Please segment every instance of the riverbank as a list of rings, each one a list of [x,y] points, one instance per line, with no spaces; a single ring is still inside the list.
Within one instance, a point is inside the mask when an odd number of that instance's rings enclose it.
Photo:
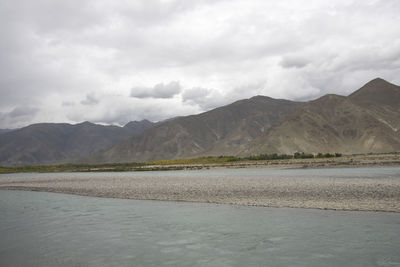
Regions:
[[[105,174],[100,176],[95,174],[80,175],[66,174],[56,176],[46,175],[30,178],[22,176],[4,177],[0,179],[0,189],[55,192],[88,196],[145,200],[159,200],[215,203],[254,206],[305,208],[325,209],[400,212],[400,177],[368,179],[362,178],[331,178],[277,177],[251,177],[207,176],[208,171],[204,171],[204,175],[193,177],[189,172],[178,175],[122,175]]]
[[[70,164],[52,165],[30,166],[22,166],[0,167],[0,173],[47,173],[70,172],[121,172],[144,171],[193,170],[223,168],[272,168],[276,169],[301,168],[320,168],[367,167],[390,166],[400,166],[400,153],[387,153],[383,154],[347,155],[336,157],[293,158],[278,159],[251,160],[227,156],[215,157],[205,157],[189,159],[164,160],[160,161],[146,162],[116,163],[92,164]]]

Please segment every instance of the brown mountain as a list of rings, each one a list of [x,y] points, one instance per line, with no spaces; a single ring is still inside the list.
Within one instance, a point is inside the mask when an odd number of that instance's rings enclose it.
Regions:
[[[88,122],[73,125],[64,123],[45,123],[35,124],[0,135],[0,166],[21,165],[54,164],[56,163],[77,162],[95,153],[109,149],[114,145],[133,135],[138,134],[147,129],[153,123],[143,122],[138,122],[127,127],[109,126],[98,125]],[[139,128],[134,127],[135,125]]]
[[[326,95],[316,100],[303,103],[299,103],[258,96],[247,100],[242,100],[229,105],[202,114],[180,118],[162,123],[138,136],[129,139],[115,146],[103,154],[103,161],[139,161],[203,156],[208,155],[237,155],[241,156],[265,153],[290,153],[301,151],[310,153],[327,152],[359,153],[370,152],[383,152],[400,151],[400,137],[397,129],[400,129],[400,98],[399,87],[378,78],[370,82],[349,96]]]
[[[257,96],[252,98],[238,101],[229,105],[212,110],[201,114],[184,117],[179,117],[175,119],[166,121],[146,131],[140,135],[135,136],[115,146],[103,154],[102,161],[138,161],[177,158],[193,157],[205,155],[227,155],[235,154],[246,146],[248,142],[256,138],[266,131],[286,116],[286,114],[294,109],[299,103],[291,101],[271,98],[263,96]]]
[[[241,156],[268,153],[290,153],[301,151],[309,153],[329,152],[355,153],[400,151],[400,87],[389,83],[381,79],[374,79],[349,96],[327,95],[312,101],[302,103],[260,96],[238,101],[229,105],[196,115],[175,118],[154,124],[147,121],[129,123],[123,127],[95,125],[88,122],[76,125],[64,124],[37,124],[0,135],[0,165],[24,165],[90,161],[91,162],[122,162],[194,157],[212,155],[237,155]]]
[[[400,105],[400,87],[389,83],[381,79],[375,79],[347,97],[335,95],[326,95],[316,100],[305,103],[291,113],[281,122],[268,132],[249,143],[247,147],[240,152],[241,155],[264,153],[292,153],[296,151],[301,151],[310,153],[325,152],[332,152],[355,153],[400,151]]]

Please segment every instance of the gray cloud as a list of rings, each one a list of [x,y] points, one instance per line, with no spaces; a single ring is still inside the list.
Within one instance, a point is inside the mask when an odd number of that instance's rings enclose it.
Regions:
[[[182,97],[183,102],[186,102],[190,104],[194,104],[198,105],[204,109],[205,109],[208,104],[209,96],[212,90],[208,89],[199,87],[195,87],[193,88],[187,89],[183,92]]]
[[[195,88],[188,89],[183,92],[182,96],[182,100],[185,101],[196,101],[194,102],[201,100],[205,98],[210,94],[211,90],[206,88],[197,87],[193,87]]]
[[[34,116],[39,110],[38,108],[32,107],[17,107],[7,114],[10,118],[28,117]]]
[[[213,89],[204,88],[200,87],[192,87],[194,88],[185,89],[182,94],[182,101],[187,104],[199,106],[201,110],[208,110],[222,105],[227,102],[233,101],[232,97],[228,95],[223,96],[220,92]]]
[[[301,56],[294,57],[292,56],[284,56],[279,64],[284,68],[302,68],[306,66],[309,63],[307,59]]]
[[[171,81],[171,82],[167,84],[161,83],[154,85],[156,86],[150,87],[132,87],[131,92],[130,96],[132,97],[139,98],[165,98],[163,99],[171,98],[180,93],[182,89],[180,84],[176,81]]]
[[[396,0],[279,1],[209,0],[188,1],[184,0],[143,0],[133,1],[111,0],[84,0],[78,4],[65,0],[17,0],[0,2],[0,112],[2,116],[0,127],[8,128],[41,121],[72,122],[92,119],[103,123],[149,118],[156,120],[168,115],[175,116],[199,112],[259,93],[273,97],[307,100],[328,93],[347,94],[378,76],[394,83],[400,84],[400,25],[397,18],[400,13],[400,1]],[[41,108],[34,116],[20,116],[25,120],[17,122],[10,119],[10,111],[23,106]],[[162,105],[164,114],[152,107]],[[163,84],[159,82],[172,80],[179,82]],[[158,85],[151,87],[131,87],[141,85]],[[113,99],[119,103],[109,103],[107,99]],[[96,88],[96,95],[89,89]]]
[[[99,100],[95,97],[94,93],[89,93],[91,94],[87,94],[85,99],[80,102],[82,105],[86,105],[90,106],[95,105],[99,103]]]
[[[30,107],[18,106],[20,107],[13,108],[10,112],[0,113],[0,125],[8,125],[13,126],[9,128],[16,128],[22,125],[26,125],[29,122],[36,116],[39,111],[39,109],[35,107]],[[6,127],[2,127],[0,128],[4,128]]]
[[[61,105],[64,107],[68,107],[75,106],[75,102],[71,101],[63,101]]]

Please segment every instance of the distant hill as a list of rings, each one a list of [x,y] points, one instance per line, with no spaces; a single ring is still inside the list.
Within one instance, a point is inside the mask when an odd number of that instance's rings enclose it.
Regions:
[[[29,165],[80,162],[94,153],[106,150],[125,139],[134,135],[139,134],[150,126],[151,122],[134,122],[125,127],[99,125],[88,122],[73,125],[64,123],[46,123],[34,124],[11,132],[5,133],[0,135],[0,165],[4,166],[17,165]]]

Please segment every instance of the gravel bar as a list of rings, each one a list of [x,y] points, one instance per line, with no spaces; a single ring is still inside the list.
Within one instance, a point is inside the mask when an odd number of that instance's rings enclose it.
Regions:
[[[34,178],[1,178],[0,183],[0,189],[40,191],[73,194],[87,196],[131,199],[200,202],[257,206],[280,207],[307,208],[343,210],[381,211],[400,212],[400,179],[367,179],[357,178],[351,179],[331,178],[242,178],[212,177],[166,177],[132,176],[116,177],[111,174],[105,177],[91,176],[81,177],[65,176]]]

